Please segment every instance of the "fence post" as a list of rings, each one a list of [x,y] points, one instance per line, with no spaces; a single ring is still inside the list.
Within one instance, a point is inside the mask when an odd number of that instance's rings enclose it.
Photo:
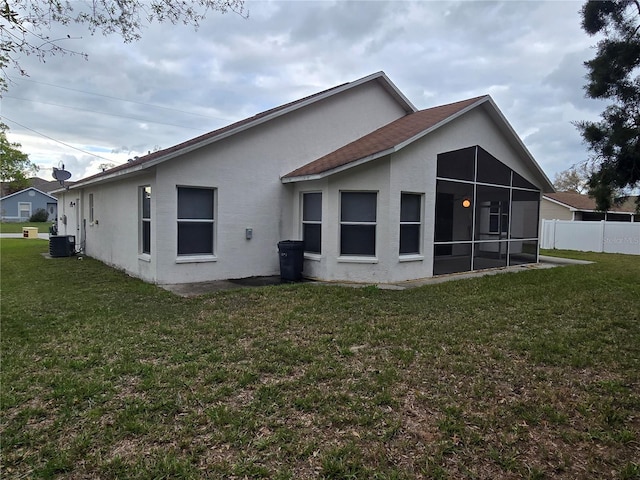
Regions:
[[[605,232],[606,221],[601,219],[600,224],[601,228],[600,237],[600,252],[604,252]]]

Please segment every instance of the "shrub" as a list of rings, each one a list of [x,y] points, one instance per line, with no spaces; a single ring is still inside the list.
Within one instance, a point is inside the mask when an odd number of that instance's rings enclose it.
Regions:
[[[46,210],[42,208],[39,208],[32,214],[29,220],[31,222],[46,222],[48,219],[48,214]]]

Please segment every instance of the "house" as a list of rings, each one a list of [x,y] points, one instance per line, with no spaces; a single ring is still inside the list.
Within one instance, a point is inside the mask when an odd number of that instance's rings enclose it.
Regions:
[[[25,222],[39,209],[43,209],[47,211],[48,215],[48,221],[52,221],[56,219],[57,215],[57,201],[56,197],[32,187],[4,196],[0,200],[0,209],[2,221],[7,222]]]
[[[597,210],[595,200],[587,195],[574,192],[556,192],[543,195],[541,206],[541,220],[548,220],[593,221],[640,222],[640,216],[636,211],[635,197],[627,197],[624,202],[619,205],[613,205],[609,211],[603,212]]]
[[[278,241],[295,239],[304,240],[304,276],[328,281],[395,282],[449,273],[537,262],[540,192],[553,192],[552,185],[489,95],[419,111],[382,71],[264,112],[168,148],[135,159],[60,190],[60,234],[73,235],[85,253],[152,283],[171,284],[271,275],[279,273]]]
[[[53,191],[60,188],[60,183],[57,181],[49,181],[39,177],[32,177],[27,179],[28,183],[27,187],[33,187],[42,192],[49,194]],[[14,193],[12,182],[0,182],[0,197],[8,196],[9,194]],[[66,182],[66,184],[70,184],[72,182]]]

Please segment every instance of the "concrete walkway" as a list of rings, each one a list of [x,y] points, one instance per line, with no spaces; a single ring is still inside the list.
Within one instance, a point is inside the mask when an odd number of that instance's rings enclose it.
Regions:
[[[493,275],[530,270],[545,269],[569,265],[581,265],[594,263],[589,261],[578,260],[546,256],[539,256],[540,262],[536,264],[529,264],[478,271],[451,274],[402,282],[378,284],[368,283],[324,282],[305,279],[302,283],[317,285],[328,285],[361,288],[369,286],[374,286],[381,289],[392,290],[401,290],[450,281],[480,277],[488,275]],[[219,291],[260,286],[277,285],[282,283],[279,276],[268,276],[264,277],[253,277],[244,279],[215,281],[181,284],[167,284],[159,286],[178,295],[185,297],[190,297],[212,293]]]
[[[22,233],[0,233],[0,238],[24,238]],[[38,238],[40,239],[49,240],[49,233],[38,233]],[[31,239],[26,239],[29,240]]]
[[[589,264],[594,262],[541,255],[537,264],[529,264],[470,272],[457,273],[401,282],[377,284],[371,283],[323,282],[306,279],[303,283],[318,285],[329,285],[359,288],[370,286],[388,290],[401,290],[450,281],[473,278],[490,275],[538,269],[544,269],[570,265],[580,265]],[[283,284],[279,276],[265,276],[260,277],[179,284],[167,284],[159,286],[175,294],[185,297],[190,297],[213,293],[217,291]],[[24,238],[21,233],[13,234],[0,234],[0,238]],[[49,233],[38,233],[38,239],[49,240]]]

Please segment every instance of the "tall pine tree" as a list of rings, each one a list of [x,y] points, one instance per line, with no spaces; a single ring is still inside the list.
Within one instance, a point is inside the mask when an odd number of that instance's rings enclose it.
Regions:
[[[603,39],[598,42],[596,55],[592,60],[585,62],[588,72],[587,76],[586,95],[591,98],[612,100],[612,104],[605,109],[599,122],[580,121],[576,124],[589,148],[595,166],[588,183],[590,195],[595,198],[598,208],[606,211],[615,201],[620,192],[640,186],[640,0],[623,0],[601,1],[588,0],[582,8],[582,27],[590,35],[603,34]]]

